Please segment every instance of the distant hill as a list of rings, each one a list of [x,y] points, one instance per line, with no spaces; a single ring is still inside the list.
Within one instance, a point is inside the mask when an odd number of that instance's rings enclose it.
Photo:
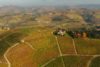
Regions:
[[[74,7],[83,8],[94,9],[100,9],[100,4],[87,4],[83,5],[78,5]]]
[[[9,5],[11,6],[4,6],[0,7],[0,16],[6,15],[10,14],[8,15],[15,13],[19,13],[24,10],[23,9],[23,8],[15,6]]]

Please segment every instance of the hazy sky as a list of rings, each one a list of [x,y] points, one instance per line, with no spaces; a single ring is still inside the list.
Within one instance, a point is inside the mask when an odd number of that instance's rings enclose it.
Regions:
[[[100,0],[0,0],[0,6],[5,5],[17,5],[26,6],[39,5],[71,5],[84,4],[100,4]]]

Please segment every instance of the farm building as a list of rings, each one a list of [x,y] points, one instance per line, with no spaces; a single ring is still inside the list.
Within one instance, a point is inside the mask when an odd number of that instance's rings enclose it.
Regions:
[[[59,35],[64,36],[66,34],[66,30],[64,29],[58,28],[54,33],[55,35]]]

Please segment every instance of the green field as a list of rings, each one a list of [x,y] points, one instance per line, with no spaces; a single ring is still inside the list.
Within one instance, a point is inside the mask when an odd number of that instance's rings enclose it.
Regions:
[[[100,55],[100,40],[98,39],[75,39],[75,40],[77,51],[79,54],[82,54],[85,55],[83,54],[88,55]]]
[[[50,63],[47,66],[44,67],[64,67],[65,66],[65,67],[87,67],[87,64],[88,62],[91,59],[91,57],[85,57],[85,56],[62,56],[62,57],[59,57],[55,59],[55,60]],[[61,58],[63,58],[63,62],[62,61]],[[63,62],[65,62],[63,63]],[[64,64],[64,65],[63,65]]]
[[[91,63],[90,66],[91,67],[100,67],[100,56],[95,58],[94,58]]]
[[[0,42],[0,56],[2,56],[8,48],[15,44],[15,43],[20,42],[20,41],[23,36],[24,35],[19,32],[9,32],[4,35],[1,35]]]
[[[61,50],[63,54],[75,54],[75,51],[73,45],[72,38],[67,36],[61,37],[63,36],[58,36],[58,38],[57,36],[58,40]]]

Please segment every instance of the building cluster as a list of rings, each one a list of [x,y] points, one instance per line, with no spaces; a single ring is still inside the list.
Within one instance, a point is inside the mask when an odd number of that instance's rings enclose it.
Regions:
[[[63,36],[67,34],[73,38],[91,38],[100,39],[100,26],[96,26],[95,29],[91,30],[84,30],[80,29],[76,30],[68,30],[59,28],[53,33],[56,35]]]
[[[58,28],[57,30],[53,32],[54,35],[58,35],[63,36],[66,34],[66,30],[64,29]]]

